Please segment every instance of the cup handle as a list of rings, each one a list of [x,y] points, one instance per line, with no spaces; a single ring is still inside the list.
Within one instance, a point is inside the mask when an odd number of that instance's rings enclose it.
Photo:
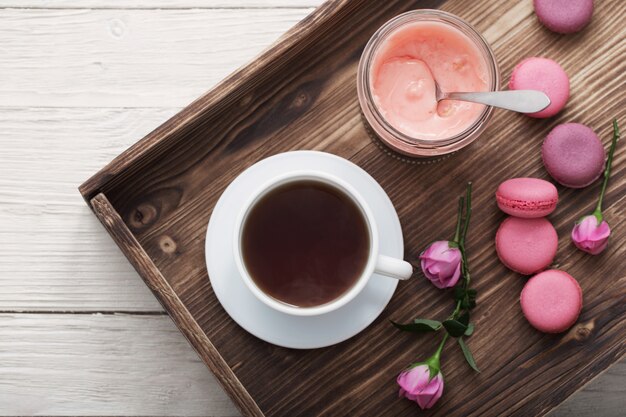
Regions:
[[[375,267],[375,273],[400,280],[407,280],[413,275],[413,268],[411,264],[403,260],[402,260],[384,255],[378,255],[377,261]]]

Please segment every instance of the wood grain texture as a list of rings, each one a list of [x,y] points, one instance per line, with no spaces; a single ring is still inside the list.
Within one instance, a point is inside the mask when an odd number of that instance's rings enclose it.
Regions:
[[[0,35],[3,50],[0,67],[0,107],[177,107],[185,106],[251,57],[257,54],[312,10],[304,8],[286,9],[235,9],[199,9],[139,10],[117,9],[91,10],[4,9],[0,10]]]
[[[262,8],[266,9],[285,8],[294,8],[298,7],[305,8],[317,7],[324,0],[0,0],[0,8],[24,8],[55,9],[166,9],[223,9]]]
[[[76,185],[84,178],[177,111],[173,109],[9,108],[0,112],[0,238],[2,242],[0,256],[0,311],[162,311],[160,306],[99,224],[76,191]]]
[[[228,417],[240,415],[235,407],[168,317],[163,315],[83,314],[0,314],[0,416],[29,415],[122,415],[163,416],[174,415]]]
[[[237,417],[241,415],[169,318],[165,316],[113,314],[6,314],[0,314],[0,415],[7,416],[25,415],[83,416],[96,415],[125,415]],[[584,390],[566,401],[553,412],[550,417],[588,416],[592,414],[604,417],[620,417],[624,406],[626,364],[620,363],[611,368],[599,378],[586,386]]]
[[[594,205],[598,186],[576,191],[561,188],[561,204],[552,219],[562,240],[554,267],[565,269],[578,278],[585,294],[585,306],[578,323],[564,335],[542,335],[532,329],[521,316],[517,302],[523,281],[498,263],[492,243],[497,225],[504,217],[493,204],[493,193],[500,179],[515,176],[545,176],[539,156],[540,141],[557,122],[574,120],[591,125],[606,141],[611,117],[626,117],[623,92],[626,64],[617,58],[625,54],[624,29],[619,23],[625,4],[615,0],[598,4],[592,25],[581,33],[566,38],[549,32],[537,24],[528,2],[446,2],[442,8],[460,15],[486,34],[497,55],[505,79],[518,60],[530,55],[548,55],[562,64],[572,79],[572,97],[566,110],[556,118],[542,121],[498,111],[483,137],[470,148],[435,165],[411,165],[392,157],[370,141],[361,121],[355,95],[355,73],[360,51],[373,31],[387,19],[409,8],[438,6],[436,2],[367,1],[330,2],[264,55],[183,111],[116,160],[80,189],[87,198],[103,191],[155,266],[266,415],[414,415],[415,405],[397,398],[394,377],[408,363],[426,357],[434,348],[432,340],[397,333],[385,319],[405,320],[417,315],[442,316],[449,310],[447,294],[438,293],[421,280],[402,284],[386,310],[369,328],[349,341],[333,347],[311,351],[296,351],[275,347],[255,339],[231,322],[213,295],[204,268],[203,240],[209,213],[223,189],[242,170],[263,157],[291,149],[321,149],[350,159],[372,174],[387,191],[398,210],[405,234],[406,257],[414,263],[421,248],[452,227],[456,198],[469,178],[476,183],[475,214],[469,243],[470,257],[479,293],[479,306],[475,313],[477,330],[470,343],[483,372],[475,376],[464,364],[458,349],[446,348],[446,395],[437,407],[423,415],[542,415],[624,355],[626,277],[624,231],[625,219],[624,147],[616,155],[614,178],[606,200],[606,215],[615,231],[610,250],[600,257],[591,257],[570,248],[568,234],[575,219]],[[161,246],[164,239],[177,245],[174,252]],[[435,194],[445,205],[423,198]],[[204,347],[192,340],[197,351]],[[120,231],[109,227],[113,236]]]
[[[248,416],[263,416],[257,405],[246,390],[242,389],[241,384],[232,370],[224,360],[177,295],[144,250],[107,199],[102,193],[91,199],[91,205],[96,215],[107,230],[112,232],[111,235],[135,269],[139,272],[145,282],[168,312],[182,333],[196,349],[199,355],[244,414]]]
[[[169,319],[140,316],[108,315],[113,311],[157,312],[163,310],[75,192],[76,184],[176,112],[176,108],[99,108],[103,84],[97,78],[81,84],[80,97],[68,97],[63,90],[72,88],[74,71],[68,76],[59,81],[58,87],[44,100],[21,101],[24,92],[14,89],[0,93],[0,101],[15,107],[3,107],[0,118],[0,311],[39,311],[46,314],[8,314],[0,315],[0,415],[170,415],[231,416],[237,412]],[[183,38],[195,39],[200,30],[191,13],[171,19],[171,10],[192,7],[202,9],[252,7],[308,7],[307,1],[293,0],[67,0],[0,0],[0,7],[19,8],[9,12],[12,20],[24,29],[3,37],[1,65],[8,57],[23,56],[28,63],[3,68],[3,80],[46,75],[32,70],[43,62],[31,49],[32,30],[53,47],[58,32],[71,33],[74,42],[93,37],[99,26],[79,23],[87,20],[69,19],[61,9],[90,9],[90,19],[125,14],[125,8],[153,10],[151,16],[156,22],[166,21]],[[197,41],[181,52],[180,59],[158,68],[185,76],[191,84],[188,101],[209,88],[202,76],[216,81],[258,52],[251,50],[247,30],[241,31],[236,12],[227,14],[222,25],[225,35],[238,33],[245,41],[229,50],[206,51],[206,45]],[[617,364],[557,408],[556,416],[618,416],[624,408],[624,362]],[[123,47],[123,43],[137,41],[135,36],[121,38],[119,47],[112,52],[102,30],[102,42],[94,42],[91,49],[82,50],[65,47],[54,50],[71,63],[78,56],[102,56],[101,48],[130,62],[127,71],[146,74],[146,80],[135,86],[128,96],[154,96],[155,89],[163,87],[158,77],[146,72],[150,62],[144,59],[142,50]],[[147,52],[163,46],[165,53],[181,44],[159,44],[168,31],[155,24],[143,36]],[[530,4],[527,0],[508,10],[506,18],[520,21],[527,17]],[[276,25],[268,15],[264,30],[284,27],[284,14],[276,13]],[[58,29],[40,32],[41,20],[51,20]],[[201,68],[194,65],[200,53],[211,56]],[[0,30],[4,25],[8,10],[0,10]],[[88,311],[104,311],[108,314],[74,314]],[[126,74],[119,72],[117,82],[124,84]],[[45,107],[16,107],[20,103]],[[229,68],[221,62],[225,58],[233,65]],[[127,106],[122,96],[115,102]],[[45,50],[36,41],[32,47]],[[71,104],[77,108],[55,107]],[[41,9],[34,15],[31,8]],[[113,80],[106,85],[115,88]]]
[[[610,368],[599,377],[591,382],[581,391],[569,398],[550,413],[548,417],[596,416],[607,417],[619,417],[623,416],[626,403],[626,385],[624,382],[626,379],[626,362],[623,361]]]

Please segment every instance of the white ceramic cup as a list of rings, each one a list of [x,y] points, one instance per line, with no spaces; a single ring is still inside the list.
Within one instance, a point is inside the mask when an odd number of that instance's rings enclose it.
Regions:
[[[336,176],[318,171],[294,171],[276,177],[264,184],[255,191],[243,206],[238,216],[235,225],[234,248],[234,257],[237,268],[244,282],[251,292],[261,301],[275,310],[292,315],[307,316],[321,315],[337,309],[348,303],[362,291],[374,273],[397,279],[404,280],[410,278],[413,272],[412,265],[405,261],[384,255],[379,253],[379,236],[376,221],[367,203],[353,187]],[[242,253],[242,239],[243,227],[252,207],[266,194],[277,187],[285,184],[303,180],[312,180],[327,184],[341,191],[355,202],[361,211],[369,229],[369,256],[363,272],[352,287],[337,298],[329,302],[318,306],[306,307],[293,306],[278,300],[268,295],[257,286],[246,268]]]

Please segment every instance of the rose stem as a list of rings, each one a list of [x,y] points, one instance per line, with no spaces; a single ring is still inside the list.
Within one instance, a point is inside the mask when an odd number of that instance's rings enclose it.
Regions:
[[[595,210],[593,214],[597,219],[599,225],[602,221],[602,205],[611,171],[611,167],[617,142],[620,137],[619,129],[616,118],[613,121],[613,136],[611,146],[609,152],[608,158],[606,163],[606,167],[604,171],[604,178],[599,199]]]

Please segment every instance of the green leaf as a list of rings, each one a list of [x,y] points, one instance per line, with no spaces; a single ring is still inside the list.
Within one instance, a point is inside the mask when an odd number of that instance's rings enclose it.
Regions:
[[[469,323],[467,328],[464,334],[466,336],[471,336],[473,334],[474,330],[474,324]]]
[[[464,312],[458,319],[458,321],[468,327],[470,315],[469,317],[469,312]]]
[[[441,328],[441,323],[437,321],[424,319],[415,319],[413,323],[402,324],[391,321],[394,326],[400,330],[405,331],[416,333],[422,333],[436,331]]]
[[[451,336],[455,337],[459,337],[463,335],[467,329],[466,325],[454,319],[450,319],[443,322],[442,324],[446,330]]]
[[[462,287],[458,286],[454,288],[454,297],[455,301],[462,301],[465,297],[467,293],[466,290]]]
[[[465,358],[470,367],[477,372],[480,372],[476,364],[472,354],[469,348],[461,337],[460,336],[457,340],[463,352]]]
[[[440,321],[425,319],[419,319],[419,318],[414,320],[414,324],[422,324],[426,325],[430,327],[434,330],[437,330],[441,328],[442,324]]]

